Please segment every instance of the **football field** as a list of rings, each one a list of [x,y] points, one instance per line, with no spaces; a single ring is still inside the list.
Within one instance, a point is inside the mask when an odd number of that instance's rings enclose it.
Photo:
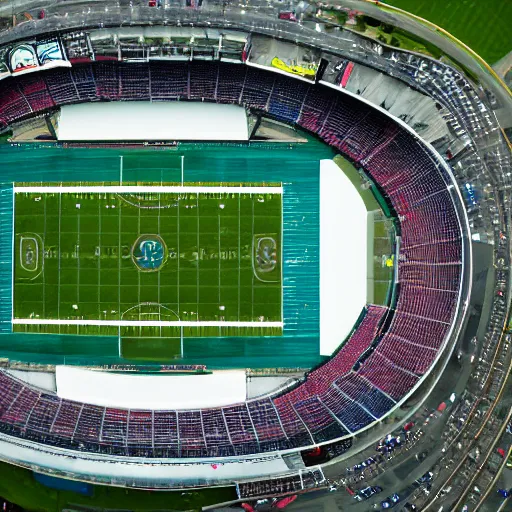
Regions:
[[[241,336],[281,334],[283,325],[282,302],[282,184],[244,186],[215,184],[183,186],[169,184],[108,186],[82,183],[78,185],[31,186],[16,183],[14,190],[14,281],[13,328],[19,331],[70,334],[120,334],[126,337]]]
[[[256,142],[250,145],[210,144],[183,144],[178,148],[94,148],[11,146],[6,150],[0,145],[3,185],[0,191],[0,329],[0,350],[9,359],[47,364],[107,365],[146,362],[150,364],[205,364],[210,368],[310,368],[323,360],[319,350],[320,200],[319,180],[320,160],[334,157],[331,149],[313,138],[306,143],[287,146]],[[179,190],[169,191],[173,207],[160,209],[161,231],[151,226],[158,225],[158,196],[138,210],[123,199],[119,215],[119,192],[106,191],[106,185],[131,187],[180,186]],[[238,264],[238,242],[242,250],[249,242],[252,252]],[[160,238],[138,240],[139,253],[131,256],[138,237],[149,234]],[[100,193],[85,192],[84,186],[104,187]],[[211,187],[230,187],[218,197]],[[191,209],[190,199],[195,197],[200,207]],[[175,227],[164,231],[163,218]],[[180,244],[179,273],[176,255],[178,239]],[[253,216],[255,235],[263,235],[253,244]],[[263,198],[254,187],[265,187]],[[260,246],[259,260],[252,250]],[[219,284],[219,240],[221,244]],[[160,303],[157,288],[160,276]]]

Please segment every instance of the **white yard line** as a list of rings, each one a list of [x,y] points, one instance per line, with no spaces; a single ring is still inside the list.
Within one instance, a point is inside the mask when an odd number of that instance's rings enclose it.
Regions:
[[[161,235],[161,198],[159,194],[158,200],[159,208],[158,206],[157,228],[157,233],[160,237]],[[159,271],[157,274],[157,303],[160,304],[161,292],[160,288],[161,282],[161,274]],[[159,310],[159,319],[161,319],[161,310]],[[139,210],[139,215],[140,213],[140,208]],[[160,335],[161,333],[161,328],[160,330]]]
[[[280,261],[281,283],[281,321],[285,322],[284,321],[284,261],[283,257],[284,249],[284,203],[281,197],[281,230],[280,251]]]
[[[59,226],[58,231],[58,273],[57,280],[58,278],[57,288],[58,298],[57,311],[57,315],[60,319],[60,297],[61,275],[61,216],[62,208],[61,204],[63,196],[59,195],[59,211],[58,222]]]
[[[197,247],[198,257],[197,262],[196,285],[196,317],[199,321],[199,302],[200,298],[199,293],[200,268],[200,227],[199,204],[199,196],[197,193],[196,197],[197,219]]]
[[[142,327],[149,326],[192,327],[268,327],[283,328],[283,322],[275,322],[255,321],[251,322],[229,321],[184,321],[180,320],[176,321],[148,321],[126,320],[107,320],[85,319],[51,319],[29,318],[23,319],[13,319],[13,324],[24,325],[78,325],[101,326],[115,326],[120,327],[127,326]]]
[[[178,319],[180,316],[180,202],[181,196],[178,196],[177,209],[177,305]]]
[[[121,218],[121,199],[118,198],[117,202],[118,216],[118,310],[117,314],[119,319],[121,320],[121,260],[122,262],[121,253],[122,219]]]
[[[44,244],[46,240],[47,220],[46,216],[47,206],[47,197],[45,194],[44,203],[44,229],[42,254],[43,258],[43,269],[42,276],[43,298],[43,316],[46,316],[46,285],[45,281],[44,262]]]
[[[218,215],[218,301],[219,307],[221,304],[221,218],[219,213]]]
[[[15,283],[14,279],[15,271],[15,209],[16,211],[15,205],[15,201],[14,186],[12,189],[12,241],[11,246],[12,250],[11,254],[12,258],[11,267],[11,321],[14,317],[14,310],[15,306],[14,297],[14,291]],[[20,262],[21,260],[21,254],[20,256]]]
[[[98,259],[98,314],[101,318],[101,206],[102,204],[100,199],[98,202],[98,246],[99,250]],[[61,197],[59,196],[59,202]],[[60,234],[60,228],[59,231]]]
[[[283,186],[272,187],[228,186],[126,186],[33,186],[18,186],[13,188],[15,193],[46,193],[50,194],[81,193],[148,193],[219,193],[244,194],[274,194],[283,195]]]
[[[80,252],[80,210],[78,210],[77,221],[77,243],[75,248],[77,259],[77,286],[76,284],[77,292],[77,305],[81,304],[80,303]]]
[[[241,253],[240,255],[241,247],[241,239],[240,241],[241,233],[241,198],[239,195],[238,200],[238,313],[237,317],[240,321],[241,297]]]
[[[254,273],[253,273],[251,277],[251,318],[254,318],[254,278],[255,280]],[[254,200],[252,200],[252,234],[250,248],[251,246],[251,258],[253,257],[254,253],[254,247],[253,249],[254,239]]]
[[[137,272],[138,282],[138,304],[142,303],[141,302],[141,272]],[[137,236],[138,238],[141,234],[141,210],[139,207],[138,212],[138,231]],[[139,309],[139,322],[140,320],[140,307]]]

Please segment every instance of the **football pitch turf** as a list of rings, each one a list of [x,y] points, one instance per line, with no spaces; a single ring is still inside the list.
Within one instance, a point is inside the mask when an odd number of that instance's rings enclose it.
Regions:
[[[333,150],[309,136],[307,143],[279,145],[260,142],[248,144],[184,144],[168,148],[72,148],[43,143],[36,145],[0,146],[1,171],[0,232],[0,264],[7,269],[0,277],[0,291],[5,300],[0,300],[0,355],[15,361],[36,362],[40,364],[67,364],[94,365],[138,363],[206,364],[208,368],[310,368],[324,359],[319,350],[319,256],[319,176],[320,160],[334,158]],[[142,186],[178,183],[188,186],[222,183],[245,187],[283,184],[281,228],[282,246],[277,252],[283,258],[277,260],[281,279],[282,301],[279,310],[283,324],[278,333],[269,335],[267,328],[253,327],[248,335],[238,327],[228,327],[207,336],[208,327],[184,328],[183,337],[158,337],[160,333],[138,337],[138,332],[130,333],[131,327],[123,327],[121,334],[115,325],[100,328],[96,326],[80,326],[72,325],[68,328],[61,325],[40,325],[36,327],[40,335],[25,331],[29,326],[12,324],[12,315],[21,316],[18,312],[17,286],[12,287],[13,233],[44,231],[44,216],[33,215],[29,228],[12,226],[13,215],[23,211],[12,203],[16,195],[12,193],[12,182],[40,186],[44,184],[58,186],[62,183],[105,185],[136,184]],[[46,286],[44,294],[57,294],[57,286]],[[142,278],[153,279],[158,272],[141,272]],[[69,253],[73,253],[76,244],[66,238]],[[72,200],[71,209],[76,216],[78,201]],[[107,245],[119,248],[118,235],[114,235],[114,242]],[[117,271],[115,267],[110,271],[118,283]],[[97,273],[92,259],[86,263]],[[180,270],[190,263],[181,259]],[[80,275],[80,288],[87,277]],[[274,232],[275,228],[266,228],[264,233]],[[165,248],[174,246],[165,239]],[[168,253],[166,266],[172,263]],[[58,268],[58,259],[50,263]],[[113,305],[119,306],[116,294]],[[88,291],[81,288],[80,297]],[[144,311],[157,316],[157,311]],[[71,314],[79,316],[74,308]],[[100,310],[96,301],[95,311]],[[109,207],[109,215],[115,215]]]
[[[15,185],[14,224],[15,233],[14,328],[24,332],[51,332],[63,334],[120,334],[125,337],[179,338],[185,336],[223,336],[278,335],[282,333],[281,247],[282,217],[282,188],[279,183],[274,186],[185,186],[101,186],[81,182],[80,186],[60,185],[49,187]]]

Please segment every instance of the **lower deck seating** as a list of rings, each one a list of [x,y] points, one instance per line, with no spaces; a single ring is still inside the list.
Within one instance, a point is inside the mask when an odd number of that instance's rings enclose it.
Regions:
[[[101,441],[118,446],[126,446],[127,442],[127,432],[129,411],[120,409],[107,408],[104,415],[101,430]]]
[[[378,352],[374,352],[364,363],[359,373],[369,381],[373,385],[396,401],[405,395],[408,391],[412,389],[420,377],[402,368],[385,357]]]
[[[370,345],[375,340],[379,326],[388,310],[384,307],[375,306],[371,305],[368,309],[361,323],[355,331],[334,357],[320,367],[309,374],[305,384],[303,386],[308,390],[309,394],[319,394],[327,390],[335,379],[349,372],[361,355]]]
[[[336,380],[333,385],[337,388],[344,394],[361,405],[367,411],[376,418],[380,418],[395,405],[395,401],[385,394],[378,388],[373,385],[358,373],[353,372],[341,377]]]

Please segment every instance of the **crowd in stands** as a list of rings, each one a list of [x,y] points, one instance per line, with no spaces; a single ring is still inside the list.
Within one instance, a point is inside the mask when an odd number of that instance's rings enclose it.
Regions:
[[[369,306],[362,322],[330,361],[310,373],[301,385],[281,395],[223,407],[191,411],[149,411],[121,410],[71,402],[33,388],[4,373],[0,373],[0,431],[46,443],[75,449],[134,456],[183,457],[232,456],[310,446],[353,434],[381,418],[414,387],[432,365],[442,349],[457,307],[462,269],[462,241],[457,214],[438,164],[421,142],[390,119],[358,100],[321,85],[310,84],[270,72],[235,64],[200,62],[168,62],[137,64],[106,62],[50,70],[38,74],[9,78],[0,82],[0,124],[7,125],[16,120],[68,103],[117,100],[191,100],[241,104],[284,122],[305,128],[347,155],[370,175],[390,201],[400,220],[402,237],[398,265],[399,295],[393,312],[384,307]]]

